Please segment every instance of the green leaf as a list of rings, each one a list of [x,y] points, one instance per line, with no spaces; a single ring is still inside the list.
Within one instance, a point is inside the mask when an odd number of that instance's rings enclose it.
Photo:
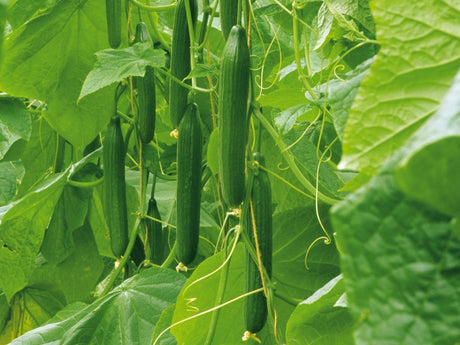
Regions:
[[[173,319],[173,323],[192,317],[239,296],[243,294],[244,284],[243,270],[244,266],[244,247],[241,243],[236,249],[229,264],[222,270],[218,271],[203,280],[203,277],[215,271],[225,260],[224,252],[215,255],[202,262],[194,271],[178,297],[176,304],[176,308]],[[178,324],[171,329],[171,333],[176,337],[178,344],[189,345],[204,344],[209,332],[213,332],[213,338],[211,344],[229,345],[239,343],[244,332],[242,308],[242,299],[221,308],[218,312],[218,319],[215,325],[210,324],[212,316],[211,312]],[[218,301],[219,280],[221,279],[226,282],[225,290],[220,301]],[[232,325],[230,330],[228,324]]]
[[[24,174],[24,170],[23,165],[19,162],[7,162],[0,162],[0,205],[4,205],[11,201],[16,194],[18,183],[22,178]]]
[[[438,345],[453,344],[460,339],[460,320],[458,316],[460,273],[460,241],[451,231],[449,221],[446,217],[405,196],[398,187],[393,176],[394,167],[402,156],[397,154],[365,187],[363,187],[332,208],[332,219],[339,249],[341,253],[341,262],[349,306],[353,316],[360,320],[355,332],[356,345],[372,345],[376,344],[397,345],[416,345],[423,344]]]
[[[51,9],[21,25],[8,36],[5,45],[5,56],[0,72],[0,89],[14,96],[43,100],[49,104],[44,116],[56,131],[77,148],[83,149],[107,123],[112,111],[113,98],[109,89],[82,100],[77,106],[77,101],[84,79],[94,64],[94,53],[107,47],[105,4],[98,0],[71,0],[69,1],[59,1]]]
[[[88,223],[71,233],[72,247],[61,260],[55,260],[55,262],[40,262],[30,278],[29,285],[36,286],[52,286],[63,294],[67,303],[71,303],[80,300],[87,300],[99,281],[104,269],[104,265],[103,258],[99,255],[95,241]]]
[[[25,0],[17,0],[12,3],[9,9],[8,14],[8,21],[14,29],[21,25],[35,15],[38,15],[42,12],[48,8],[53,7],[57,0],[37,0],[33,1]]]
[[[359,170],[368,167],[373,174],[382,163],[401,147],[404,143],[438,108],[439,104],[457,72],[460,59],[460,42],[458,35],[460,28],[457,18],[460,14],[460,3],[453,1],[422,0],[416,7],[411,0],[394,1],[388,0],[372,1],[373,12],[377,28],[377,36],[381,46],[378,56],[364,79],[348,117],[343,140],[344,154],[341,164],[344,168]]]
[[[331,345],[354,345],[352,332],[353,328],[353,320],[348,310],[341,301],[343,298],[345,289],[342,277],[340,274],[314,293],[311,297],[302,302],[297,306],[288,322],[286,333],[287,345],[308,345],[312,344]]]
[[[107,295],[82,309],[80,305],[74,306],[45,326],[37,328],[14,340],[11,345],[27,344],[32,345],[58,344],[75,345],[79,344],[94,345],[107,345],[118,344],[122,345],[137,344],[149,344],[155,326],[163,310],[174,303],[185,280],[181,275],[171,270],[158,268],[150,268],[127,280]]]
[[[306,258],[307,250],[319,237],[326,236],[322,231],[316,215],[315,207],[313,205],[308,207],[296,208],[275,215],[273,221],[274,230],[273,239],[274,246],[273,253],[273,276],[277,285],[277,293],[296,299],[302,300],[309,296],[331,279],[340,273],[338,252],[334,244],[325,245],[323,240],[316,242]],[[328,208],[322,206],[319,211],[324,226],[329,232],[331,227],[327,215]]]
[[[340,140],[343,141],[344,137],[345,127],[349,113],[356,95],[359,89],[361,82],[365,76],[370,66],[374,62],[375,58],[370,58],[351,71],[342,76],[341,79],[333,79],[326,85],[321,88],[328,91],[328,101],[331,107],[332,114],[335,127]]]
[[[1,335],[5,325],[5,324],[9,316],[9,314],[10,308],[6,297],[2,290],[0,288],[0,333]]]
[[[36,189],[25,196],[4,208],[0,215],[0,242],[2,245],[0,248],[0,271],[3,272],[0,276],[0,285],[9,301],[15,293],[25,287],[32,272],[35,265],[35,257],[38,252],[43,239],[44,233],[66,181],[67,173],[62,174],[58,174],[38,185]]]
[[[28,287],[15,295],[11,303],[10,316],[9,320],[4,329],[0,337],[0,343],[8,343],[19,336],[41,325],[50,319],[59,310],[64,306],[63,299],[64,298],[51,289],[46,289],[32,288]]]
[[[50,174],[52,170],[57,152],[57,134],[48,124],[46,120],[42,118],[35,120],[32,124],[32,133],[29,141],[25,147],[21,159],[25,169],[25,174],[20,186],[20,194],[22,195],[38,182]]]
[[[438,111],[415,133],[404,147],[405,157],[400,163],[396,171],[396,181],[403,191],[411,197],[424,203],[441,212],[453,216],[460,214],[460,196],[452,191],[460,187],[458,180],[458,174],[460,166],[460,158],[458,154],[460,150],[460,75],[459,72],[452,87],[444,99]]]
[[[31,118],[29,113],[22,102],[13,98],[0,98],[0,161],[5,155],[11,146],[18,140],[23,139],[27,141],[30,137],[32,129]]]
[[[146,66],[159,67],[164,66],[165,54],[164,50],[153,49],[151,42],[137,43],[130,47],[123,49],[107,49],[96,53],[97,59],[93,69],[89,73],[84,83],[79,97],[79,101],[86,96],[108,86],[121,81],[130,76],[144,76]]]

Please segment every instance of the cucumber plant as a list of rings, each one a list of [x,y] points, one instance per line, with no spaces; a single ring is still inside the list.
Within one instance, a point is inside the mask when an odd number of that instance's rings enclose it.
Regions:
[[[106,206],[106,218],[110,233],[111,246],[113,254],[118,258],[125,252],[128,244],[128,225],[126,195],[125,168],[125,149],[119,116],[116,115],[111,118],[103,143],[104,181],[104,190]]]
[[[106,11],[107,29],[109,45],[114,49],[118,48],[121,42],[121,16],[122,18],[121,0],[106,0]]]
[[[138,111],[137,114],[137,125],[140,137],[143,143],[148,143],[153,139],[155,128],[156,106],[155,83],[155,77],[154,68],[151,66],[146,66],[144,77],[133,77],[133,82],[137,90]],[[134,43],[143,42],[152,42],[147,26],[144,22],[139,22],[136,27],[136,31]]]
[[[218,116],[219,135],[218,146],[219,174],[223,198],[226,204],[231,207],[238,207],[245,197],[245,153],[248,136],[247,106],[248,102],[250,65],[246,31],[242,26],[234,26],[231,30],[222,54],[220,78]]]
[[[177,151],[177,188],[176,213],[177,217],[176,228],[176,257],[179,262],[177,270],[186,270],[188,265],[193,261],[196,255],[198,246],[200,219],[201,181],[201,165],[202,143],[202,136],[199,117],[198,106],[194,103],[188,105],[179,126],[178,132]]]
[[[268,173],[258,167],[266,165],[263,155],[256,151],[253,155],[253,161],[251,171],[252,176],[250,189],[249,204],[242,209],[246,211],[242,216],[243,222],[243,230],[246,234],[249,241],[247,245],[256,248],[257,260],[246,249],[245,262],[245,270],[246,276],[245,285],[246,293],[264,287],[264,290],[248,296],[245,300],[244,308],[244,312],[246,332],[245,337],[254,338],[256,333],[260,331],[265,325],[268,311],[267,306],[266,290],[263,283],[263,270],[259,269],[261,264],[270,279],[271,278],[272,264],[272,209],[271,188]]]
[[[231,30],[231,28],[237,24],[238,16],[238,0],[220,0],[219,4],[220,6],[220,19],[222,32],[225,39],[227,39]]]
[[[196,0],[178,0],[175,11],[171,46],[170,67],[170,72],[172,76],[182,81],[190,74],[191,68],[190,57],[190,47],[192,42],[190,42],[190,35],[187,17],[186,5],[190,5],[191,18],[193,26],[195,25],[198,11]],[[187,103],[188,89],[171,79],[169,87],[169,104],[170,118],[174,128],[177,128],[184,113]],[[190,84],[189,80],[184,82]]]

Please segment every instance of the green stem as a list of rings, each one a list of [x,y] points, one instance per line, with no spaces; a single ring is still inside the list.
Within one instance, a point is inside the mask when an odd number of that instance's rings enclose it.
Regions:
[[[148,17],[153,30],[154,35],[157,37],[166,50],[170,51],[171,49],[169,44],[166,40],[161,32],[162,31],[159,31],[157,27],[158,23],[158,17],[157,13],[152,12],[148,12]]]
[[[105,287],[101,295],[102,296],[104,296],[111,290],[112,286],[123,269],[126,264],[126,263],[130,257],[130,254],[134,245],[136,239],[137,233],[137,229],[141,221],[141,217],[137,217],[135,221],[134,225],[131,231],[129,242],[124,254],[122,257],[119,265],[112,276],[111,276],[109,281]]]
[[[172,265],[175,260],[175,257],[176,241],[170,251],[169,255],[168,256],[165,260],[161,265],[162,268],[167,268]]]
[[[175,8],[176,4],[176,0],[172,3],[167,5],[161,5],[153,6],[147,5],[137,0],[130,0],[132,3],[141,8],[147,11],[154,12],[168,11],[169,10]]]
[[[81,188],[91,188],[95,187],[101,183],[102,183],[104,179],[102,178],[100,178],[94,181],[83,182],[81,181],[76,181],[69,179],[67,179],[67,184],[74,187]]]
[[[195,68],[196,63],[195,54],[195,39],[194,27],[192,19],[192,15],[190,5],[190,1],[185,1],[185,6],[187,19],[188,27],[190,42],[190,64],[191,70],[192,72]],[[197,84],[196,81],[196,77],[192,77],[192,88],[196,88]]]
[[[258,106],[254,105],[253,108],[253,113],[259,120],[263,126],[277,144],[283,157],[289,165],[291,171],[296,177],[299,181],[307,190],[307,191],[313,195],[318,195],[318,199],[326,204],[333,205],[341,200],[329,197],[318,191],[317,191],[315,187],[302,173],[295,162],[295,159],[289,151],[286,151],[286,146],[282,140],[279,137],[275,130],[270,124],[260,111]]]
[[[314,100],[318,99],[315,93],[307,79],[303,71],[301,63],[300,45],[299,38],[298,19],[295,7],[292,12],[293,16],[293,32],[294,46],[295,60],[297,69],[299,76],[299,78],[308,92],[309,92],[311,96]]]

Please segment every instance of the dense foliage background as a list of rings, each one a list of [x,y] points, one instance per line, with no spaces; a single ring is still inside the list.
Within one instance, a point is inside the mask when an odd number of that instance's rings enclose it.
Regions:
[[[460,163],[460,0],[334,0],[256,0],[246,2],[251,46],[252,94],[251,145],[259,140],[270,173],[273,199],[274,242],[269,321],[258,336],[263,344],[384,345],[460,345],[460,189],[458,174]],[[85,152],[87,145],[103,136],[113,109],[113,96],[117,83],[127,86],[118,104],[126,138],[132,130],[133,104],[129,77],[144,75],[146,65],[155,67],[157,79],[157,123],[155,139],[142,150],[134,134],[130,136],[126,161],[127,194],[131,228],[135,229],[143,215],[147,189],[140,185],[140,164],[156,175],[155,192],[170,250],[175,238],[175,164],[176,140],[168,134],[173,130],[168,113],[167,71],[174,10],[169,1],[125,1],[124,43],[116,51],[108,47],[104,0],[0,0],[0,31],[6,31],[0,61],[0,344],[205,344],[232,345],[241,343],[244,330],[242,310],[244,246],[232,230],[238,219],[226,216],[218,193],[216,118],[219,59],[225,42],[220,29],[218,1],[200,0],[196,37],[205,34],[202,46],[195,51],[197,64],[192,73],[199,87],[213,92],[195,92],[206,140],[203,148],[206,177],[202,193],[199,254],[190,272],[176,273],[174,259],[161,265],[125,263],[123,275],[115,269],[103,209],[101,151]],[[148,24],[154,43],[130,45],[136,23],[142,20]]]

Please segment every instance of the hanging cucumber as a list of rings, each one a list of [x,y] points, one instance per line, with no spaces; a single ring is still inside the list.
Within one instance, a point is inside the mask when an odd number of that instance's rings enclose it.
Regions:
[[[121,0],[106,0],[106,14],[107,26],[108,38],[110,47],[114,49],[118,48],[121,42],[121,20],[122,16],[121,5]]]
[[[190,57],[190,44],[191,46],[186,10],[186,2],[189,3],[192,16],[193,25],[195,25],[197,14],[197,4],[196,0],[178,0],[175,11],[172,37],[170,63],[170,71],[171,75],[182,81],[185,77],[189,75],[191,70]],[[174,128],[177,128],[184,113],[187,103],[188,89],[182,86],[173,80],[170,80],[169,93],[170,118]],[[190,83],[188,80],[186,83]]]
[[[127,209],[126,196],[125,173],[125,151],[119,116],[116,115],[111,118],[103,143],[104,181],[104,188],[106,207],[106,217],[110,233],[112,253],[118,258],[125,252],[128,242],[128,230]]]
[[[243,231],[245,231],[253,247],[259,249],[262,264],[266,271],[268,276],[271,277],[272,265],[272,212],[271,189],[269,177],[266,171],[257,168],[257,164],[263,166],[265,163],[264,158],[261,153],[254,153],[253,156],[255,166],[251,172],[253,177],[252,182],[252,187],[250,191],[250,204],[247,209],[247,213],[242,215],[243,219]],[[267,302],[265,294],[263,291],[249,296],[245,299],[244,312],[246,329],[249,337],[254,337],[256,333],[262,329],[266,321],[267,315]],[[246,293],[263,287],[262,280],[258,264],[246,250],[246,256],[245,260],[246,266]],[[257,242],[254,234],[254,222],[257,236]]]
[[[152,262],[156,264],[161,264],[163,259],[163,251],[164,247],[163,242],[163,232],[162,225],[160,222],[150,219],[146,219],[147,235],[145,246],[146,246],[146,257]],[[161,218],[156,201],[153,197],[151,197],[148,206],[147,215],[153,218],[161,220]]]
[[[225,39],[227,39],[232,27],[237,24],[238,16],[238,0],[220,0],[220,19],[222,32]]]
[[[244,198],[245,188],[245,151],[248,135],[247,108],[249,85],[249,52],[246,33],[244,28],[240,26],[234,26],[231,30],[222,54],[221,63],[218,117],[219,135],[218,147],[219,161],[219,171],[222,193],[225,202],[231,207],[238,207]]]
[[[196,104],[190,104],[187,108],[185,113],[180,123],[178,131],[177,154],[177,198],[176,205],[177,209],[176,238],[176,257],[179,262],[178,269],[186,270],[186,266],[193,261],[196,255],[198,247],[200,216],[201,182],[201,169],[202,137],[200,125],[198,108]]]
[[[137,123],[140,136],[143,143],[148,143],[154,138],[156,107],[155,82],[155,77],[154,68],[151,66],[146,66],[145,75],[142,77],[134,77],[133,80],[137,90],[138,110]],[[148,29],[145,23],[141,22],[136,25],[136,31],[134,43],[143,42],[152,42]]]

